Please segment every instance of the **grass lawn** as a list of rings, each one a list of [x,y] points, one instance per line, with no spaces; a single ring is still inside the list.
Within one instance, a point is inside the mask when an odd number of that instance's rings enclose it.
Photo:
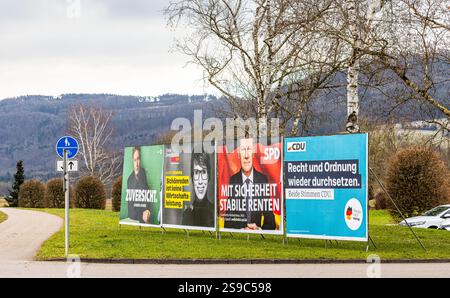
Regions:
[[[8,217],[6,214],[0,211],[0,223],[6,220]]]
[[[408,229],[403,227],[385,225],[394,222],[386,211],[370,211],[370,235],[379,249],[371,247],[368,253],[365,251],[366,243],[341,241],[325,246],[325,241],[321,240],[294,239],[290,238],[288,245],[282,245],[282,236],[266,236],[265,241],[257,235],[250,235],[250,241],[245,234],[223,234],[221,240],[198,231],[190,231],[189,237],[181,230],[170,229],[164,233],[159,229],[125,226],[119,227],[118,222],[119,216],[117,212],[94,210],[72,209],[71,214],[71,223],[70,253],[78,255],[82,258],[122,258],[145,259],[196,259],[200,258],[207,259],[360,259],[365,260],[369,254],[378,254],[382,259],[420,259],[445,258],[450,259],[450,235],[449,231],[415,229],[429,252],[424,252]],[[43,244],[36,258],[40,260],[64,257],[64,230],[62,229]],[[42,209],[40,210],[63,217],[64,211],[60,209]]]

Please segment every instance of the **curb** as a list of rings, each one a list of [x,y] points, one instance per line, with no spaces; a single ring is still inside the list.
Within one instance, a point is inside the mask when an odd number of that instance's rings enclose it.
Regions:
[[[245,259],[241,260],[235,259],[107,259],[85,258],[81,258],[82,263],[114,264],[156,264],[163,265],[161,264],[171,265],[175,264],[180,265],[207,264],[357,264],[368,263],[367,260],[362,259],[346,260],[319,259],[300,260],[296,259]],[[391,260],[382,260],[381,263],[387,264],[392,263],[397,264],[402,263],[413,264],[426,263],[424,264],[437,263],[450,263],[450,259],[393,259]],[[35,261],[52,262],[65,262],[68,260],[64,258],[52,258],[54,259],[40,260]]]

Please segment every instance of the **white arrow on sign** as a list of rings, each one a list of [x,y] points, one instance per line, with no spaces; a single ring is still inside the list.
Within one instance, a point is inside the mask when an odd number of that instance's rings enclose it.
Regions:
[[[78,170],[78,161],[76,160],[67,160],[67,171],[70,172],[77,172]],[[57,160],[56,168],[57,172],[63,172],[64,170],[64,161],[62,160]]]

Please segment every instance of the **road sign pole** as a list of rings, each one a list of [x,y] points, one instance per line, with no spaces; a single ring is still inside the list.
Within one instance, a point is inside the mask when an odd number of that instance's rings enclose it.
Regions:
[[[68,169],[68,160],[74,158],[78,152],[78,143],[76,139],[70,136],[62,136],[56,143],[56,151],[59,157],[63,158],[63,172],[64,178],[63,185],[65,197],[65,253],[66,257],[68,256],[69,244],[69,218],[70,198],[69,194],[70,188],[69,176],[69,172],[77,169],[77,165],[76,161],[71,161],[70,165],[70,169]],[[57,170],[58,168],[58,160],[57,163]]]
[[[67,151],[65,148],[63,151],[63,156],[64,178],[64,182],[65,204],[65,254],[66,258],[68,256],[69,244],[69,208],[70,202],[69,191],[70,187],[69,180],[69,173],[67,169]]]

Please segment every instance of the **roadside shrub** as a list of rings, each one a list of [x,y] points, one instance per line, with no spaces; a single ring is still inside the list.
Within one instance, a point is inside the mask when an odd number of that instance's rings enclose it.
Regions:
[[[80,178],[76,186],[75,195],[75,208],[100,209],[104,209],[106,202],[106,193],[105,188],[102,182],[98,178],[90,176]]]
[[[19,207],[30,208],[44,208],[48,206],[45,200],[45,185],[41,182],[37,180],[28,180],[23,183],[20,187],[19,192],[18,202]]]
[[[380,192],[375,195],[375,209],[378,210],[383,210],[388,208],[388,199],[387,195],[383,192]]]
[[[374,191],[374,187],[372,183],[369,182],[371,182],[369,178],[368,189],[368,200],[374,200],[375,198]]]
[[[65,208],[65,198],[63,186],[63,179],[59,178],[55,178],[48,181],[45,194],[45,199],[48,208]],[[69,194],[70,207],[73,208],[74,206],[74,191],[73,187],[70,187]]]
[[[121,203],[121,199],[122,181],[122,177],[118,177],[113,184],[112,193],[112,210],[115,211],[120,211]]]
[[[387,190],[405,217],[417,216],[427,210],[449,201],[449,172],[444,163],[434,151],[415,147],[410,147],[398,151],[390,160],[387,172],[386,183]],[[399,214],[389,199],[387,205],[390,212],[393,217],[399,219]]]

